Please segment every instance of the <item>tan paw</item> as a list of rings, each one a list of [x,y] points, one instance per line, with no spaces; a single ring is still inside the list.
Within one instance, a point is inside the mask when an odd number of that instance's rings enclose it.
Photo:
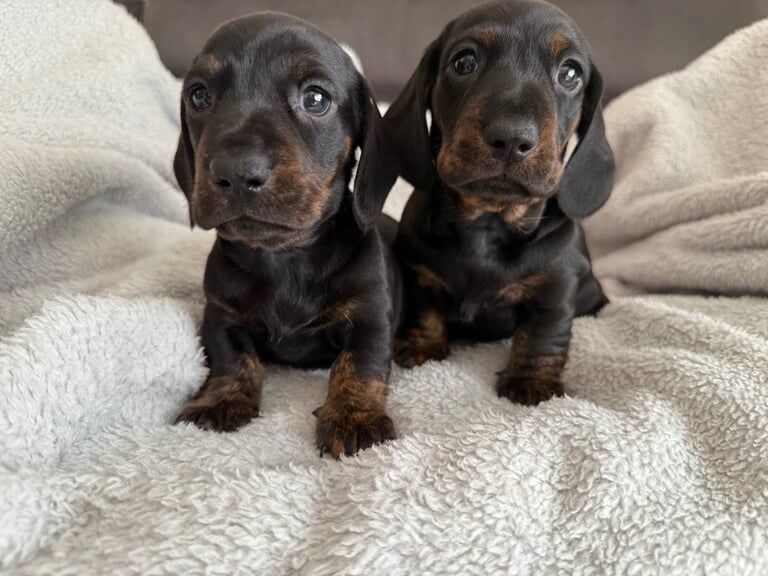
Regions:
[[[420,346],[416,346],[408,340],[397,340],[395,344],[394,354],[394,358],[397,364],[404,368],[411,368],[422,365],[429,360],[442,360],[446,358],[448,354],[448,350],[446,346],[435,345],[427,347]]]
[[[497,382],[497,392],[500,397],[505,397],[515,403],[525,405],[536,405],[543,401],[548,400],[554,396],[562,396],[564,392],[562,384],[559,380],[552,381],[548,380],[519,378],[511,375],[506,372],[500,372]]]
[[[175,423],[184,422],[193,423],[202,429],[224,432],[234,431],[246,424],[251,420],[259,415],[259,406],[257,401],[240,391],[229,391],[211,390],[204,393],[198,398],[189,402],[185,405],[176,419]]]
[[[338,458],[342,455],[350,456],[373,445],[381,443],[395,438],[395,431],[393,422],[383,410],[348,410],[343,407],[330,406],[326,403],[313,413],[317,416],[316,441],[321,454],[330,453],[334,458]]]

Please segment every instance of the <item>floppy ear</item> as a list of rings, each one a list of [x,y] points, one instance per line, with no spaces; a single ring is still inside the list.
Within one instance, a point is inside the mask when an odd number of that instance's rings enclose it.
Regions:
[[[355,220],[361,230],[368,230],[374,223],[381,211],[388,194],[397,177],[396,164],[388,154],[383,142],[382,118],[367,82],[360,76],[359,80],[358,103],[360,117],[355,146],[361,148],[361,156],[357,168],[352,197],[352,207]]]
[[[194,165],[194,152],[192,148],[186,117],[186,107],[182,96],[180,111],[181,119],[181,131],[174,159],[173,167],[177,182],[189,203],[193,189],[195,176]],[[193,227],[194,225],[190,204],[190,223]]]
[[[393,151],[393,155],[397,158],[400,175],[417,188],[428,190],[432,188],[435,178],[435,171],[433,154],[429,131],[426,121],[426,112],[430,107],[431,93],[436,80],[442,46],[442,36],[429,45],[415,71],[395,101],[390,107],[384,117],[385,133],[388,145]]]
[[[582,219],[596,212],[608,199],[613,185],[614,167],[614,157],[606,138],[601,102],[602,98],[602,79],[597,69],[592,65],[589,84],[586,89],[582,109],[581,119],[578,128],[578,143],[566,167],[557,198],[561,210],[572,219]]]

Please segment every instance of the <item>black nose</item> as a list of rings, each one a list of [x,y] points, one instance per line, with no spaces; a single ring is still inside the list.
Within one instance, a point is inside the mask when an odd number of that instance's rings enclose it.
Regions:
[[[498,119],[490,123],[485,130],[485,138],[495,158],[516,162],[521,161],[530,155],[536,149],[539,139],[538,127],[533,121],[525,120]]]
[[[268,179],[270,173],[268,160],[260,154],[236,154],[223,152],[211,159],[209,166],[211,180],[215,187],[225,193],[233,193],[238,194],[248,192],[258,192]]]

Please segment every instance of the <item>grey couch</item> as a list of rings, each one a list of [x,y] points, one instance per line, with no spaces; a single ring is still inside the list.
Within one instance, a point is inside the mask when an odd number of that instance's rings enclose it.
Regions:
[[[347,43],[357,50],[379,99],[391,99],[403,85],[429,41],[436,36],[447,21],[478,2],[473,0],[260,0],[119,0],[127,6],[144,24],[157,45],[161,58],[174,73],[183,75],[194,54],[214,27],[225,20],[257,10],[280,10],[308,19],[339,40]],[[734,30],[758,19],[768,17],[768,0],[553,0],[575,19],[591,42],[597,63],[603,74],[609,98],[652,77],[681,67]]]

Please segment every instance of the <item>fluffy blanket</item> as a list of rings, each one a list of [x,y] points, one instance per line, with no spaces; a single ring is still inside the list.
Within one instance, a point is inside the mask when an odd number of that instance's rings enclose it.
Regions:
[[[618,292],[701,292],[735,295],[768,295],[768,97],[768,74],[755,71],[764,69],[768,45],[768,22],[762,21],[727,38],[720,45],[678,72],[661,77],[624,95],[611,104],[606,114],[607,133],[619,160],[616,185],[611,200],[586,224],[596,273]]]
[[[324,398],[327,373],[271,368],[265,385],[263,416],[234,434],[214,434],[169,423],[178,406],[206,377],[196,333],[202,298],[200,280],[211,236],[188,230],[181,196],[174,188],[169,162],[175,145],[178,83],[163,70],[146,34],[118,6],[87,0],[7,0],[2,9],[6,25],[0,41],[0,92],[0,366],[0,570],[12,574],[488,574],[665,573],[765,574],[768,566],[768,303],[764,300],[670,296],[615,300],[598,318],[578,319],[565,379],[568,396],[530,409],[494,397],[494,372],[504,365],[509,343],[456,348],[448,360],[393,374],[389,408],[400,439],[341,461],[320,459],[313,445],[313,410]],[[749,39],[767,31],[764,22],[735,36]],[[618,146],[620,174],[627,174],[622,147]],[[39,29],[47,29],[48,43],[39,42]],[[733,47],[733,38],[708,57]]]

